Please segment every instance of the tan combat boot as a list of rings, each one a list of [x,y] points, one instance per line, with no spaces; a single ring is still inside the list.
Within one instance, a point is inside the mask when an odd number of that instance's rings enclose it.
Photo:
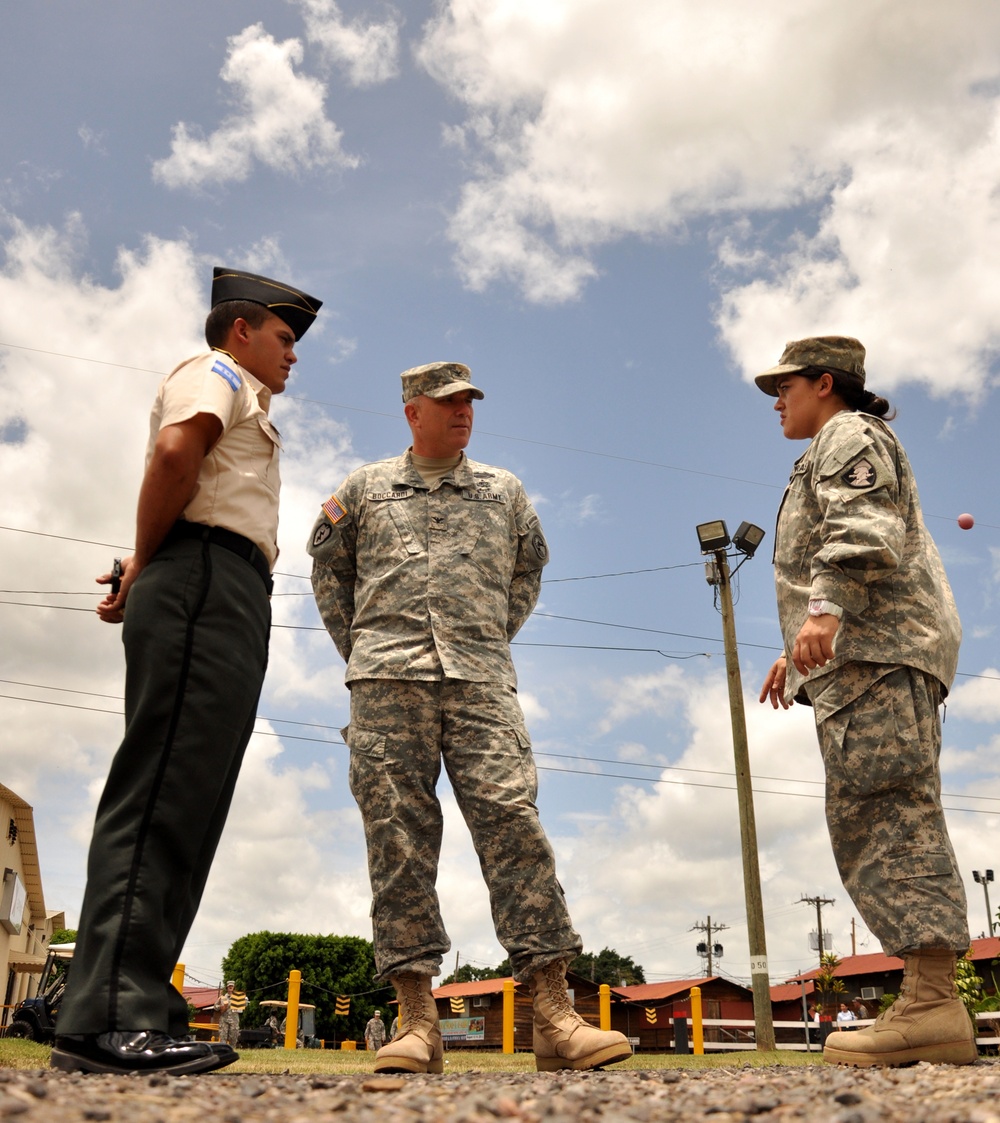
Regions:
[[[583,1070],[594,1069],[626,1059],[633,1054],[626,1036],[616,1031],[603,1031],[586,1022],[570,1005],[565,979],[566,961],[554,961],[533,976],[531,982],[533,1002],[533,1047],[537,1071],[552,1071],[564,1069]]]
[[[946,950],[929,949],[904,955],[905,970],[899,997],[871,1026],[859,1031],[841,1031],[830,1034],[824,1048],[824,1061],[856,1066],[901,1065],[922,1061],[957,1064],[972,1064],[978,1057],[974,1026],[955,986],[956,954]]]
[[[399,1031],[395,1039],[377,1050],[374,1072],[443,1073],[443,1052],[437,1008],[431,993],[431,976],[412,973],[401,973],[391,977],[399,1003]]]

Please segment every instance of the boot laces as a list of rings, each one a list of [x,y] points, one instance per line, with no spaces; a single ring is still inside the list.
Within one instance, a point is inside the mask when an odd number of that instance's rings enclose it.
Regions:
[[[411,1031],[419,1024],[432,1024],[424,997],[423,980],[417,975],[400,975],[393,980],[397,990],[397,994],[403,1009],[400,1018],[400,1036]]]
[[[548,989],[548,995],[555,1013],[574,1017],[578,1016],[570,1003],[566,986],[565,973],[562,962],[555,961],[542,968],[543,977]]]

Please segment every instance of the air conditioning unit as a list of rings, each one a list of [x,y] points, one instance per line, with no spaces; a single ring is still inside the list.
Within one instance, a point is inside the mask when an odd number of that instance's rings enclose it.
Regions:
[[[861,999],[865,1001],[873,1001],[881,999],[884,993],[884,987],[861,987]]]
[[[491,1006],[491,996],[480,996],[472,998],[472,1006],[478,1008],[487,1008]]]

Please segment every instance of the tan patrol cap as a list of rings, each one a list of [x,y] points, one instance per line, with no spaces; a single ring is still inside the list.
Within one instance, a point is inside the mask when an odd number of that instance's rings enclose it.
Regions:
[[[458,392],[471,391],[473,398],[481,400],[485,397],[483,391],[472,385],[470,380],[471,370],[462,363],[435,362],[406,370],[401,374],[402,386],[402,399],[405,403],[418,396],[426,396],[437,399],[443,398]]]
[[[778,396],[777,383],[784,375],[797,374],[811,368],[843,373],[857,382],[859,387],[864,386],[866,376],[864,367],[865,349],[857,339],[851,337],[833,336],[823,336],[788,342],[778,364],[754,378],[755,383],[765,393],[774,397]]]

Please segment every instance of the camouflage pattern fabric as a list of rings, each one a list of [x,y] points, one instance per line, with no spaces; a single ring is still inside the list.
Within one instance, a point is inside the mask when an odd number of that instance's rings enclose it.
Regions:
[[[790,658],[796,636],[806,617],[809,598],[826,599],[844,608],[844,616],[837,634],[835,658],[809,676],[811,682],[853,661],[912,666],[935,676],[947,692],[956,671],[961,630],[955,603],[936,547],[924,525],[916,487],[906,454],[888,426],[870,415],[845,410],[828,419],[795,466],[779,512],[774,556],[779,615],[788,659],[785,698],[806,701],[802,677]]]
[[[219,1043],[228,1044],[235,1047],[238,1043],[240,1027],[239,1015],[234,1009],[228,1008],[221,1013],[219,1019]]]
[[[446,678],[517,685],[509,644],[535,605],[548,550],[538,519],[519,480],[507,471],[463,458],[456,467],[430,489],[413,465],[409,453],[357,469],[325,504],[311,532],[308,549],[314,560],[312,580],[320,614],[347,666],[346,681],[368,678],[431,680]]]
[[[826,809],[831,842],[843,882],[866,924],[891,956],[925,948],[950,948],[962,955],[969,946],[966,897],[946,827],[940,797],[939,755],[941,740],[939,713],[941,686],[933,676],[907,667],[882,668],[882,677],[852,702],[816,725],[826,771]]]
[[[351,723],[343,733],[351,749],[350,782],[364,821],[373,898],[373,932],[378,977],[384,980],[400,970],[435,976],[450,945],[442,920],[435,888],[442,833],[442,815],[435,789],[443,761],[468,827],[488,886],[497,938],[510,955],[515,979],[525,981],[549,962],[578,955],[582,945],[570,919],[556,874],[553,852],[540,823],[536,806],[537,774],[521,709],[513,688],[503,683],[476,683],[449,679],[433,682],[374,680],[354,680],[351,690]]]
[[[368,1050],[376,1051],[382,1047],[385,1043],[386,1037],[386,1029],[384,1021],[380,1018],[373,1017],[367,1022],[364,1035]]]

